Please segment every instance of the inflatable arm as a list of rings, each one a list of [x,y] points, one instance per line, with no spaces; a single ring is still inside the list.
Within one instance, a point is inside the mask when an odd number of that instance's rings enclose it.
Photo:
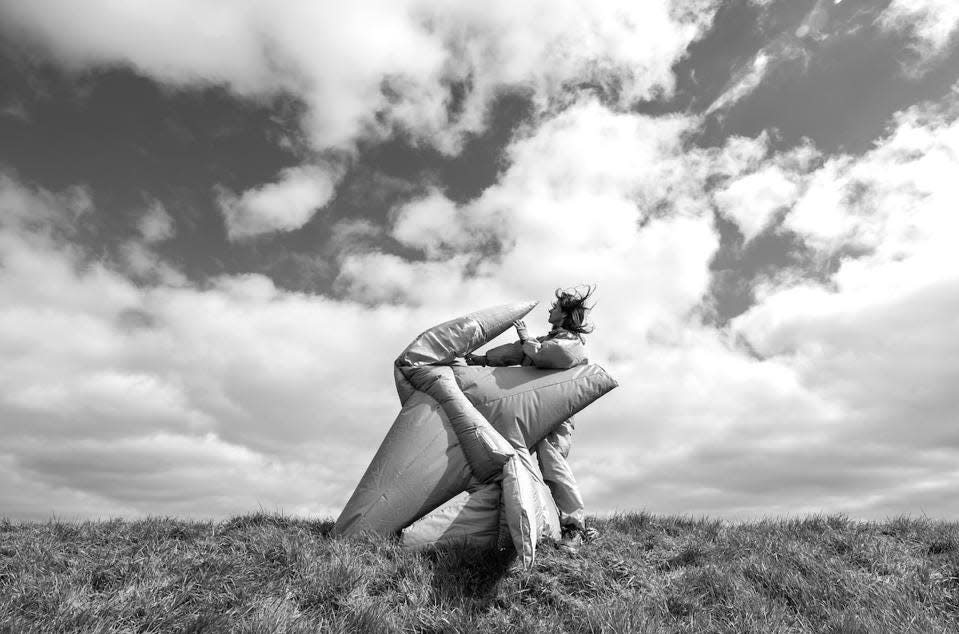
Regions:
[[[475,478],[485,483],[499,476],[503,466],[514,454],[512,447],[472,405],[457,384],[449,363],[472,352],[506,331],[514,321],[521,319],[536,306],[536,302],[504,305],[475,312],[440,324],[422,333],[400,354],[395,363],[405,382],[397,387],[402,403],[404,394],[408,393],[407,385],[429,395],[441,405],[458,439]]]

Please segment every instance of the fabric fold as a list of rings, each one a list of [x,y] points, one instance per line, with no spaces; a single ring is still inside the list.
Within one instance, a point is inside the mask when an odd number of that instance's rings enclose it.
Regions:
[[[475,478],[481,482],[488,482],[500,475],[501,468],[514,454],[513,448],[492,426],[488,421],[473,405],[460,389],[449,366],[427,366],[400,369],[413,387],[431,396],[443,408],[449,422],[458,439]]]

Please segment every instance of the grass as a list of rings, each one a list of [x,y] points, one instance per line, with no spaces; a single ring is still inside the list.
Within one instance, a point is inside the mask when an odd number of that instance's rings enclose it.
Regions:
[[[367,632],[762,632],[959,632],[959,524],[919,519],[898,519],[881,523],[858,522],[839,516],[737,524],[639,513],[592,520],[602,535],[573,553],[549,544],[542,546],[532,571],[518,570],[514,554],[464,550],[436,553],[408,553],[386,538],[330,539],[331,523],[256,513],[217,523],[158,518],[135,521],[16,523],[0,519],[0,631]]]

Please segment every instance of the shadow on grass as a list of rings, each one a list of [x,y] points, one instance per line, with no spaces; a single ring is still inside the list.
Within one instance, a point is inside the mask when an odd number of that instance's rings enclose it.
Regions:
[[[458,602],[463,601],[487,603],[496,595],[497,586],[508,573],[516,557],[515,552],[511,549],[501,551],[488,548],[464,546],[426,552],[426,557],[432,564],[433,569],[432,582],[434,596]]]

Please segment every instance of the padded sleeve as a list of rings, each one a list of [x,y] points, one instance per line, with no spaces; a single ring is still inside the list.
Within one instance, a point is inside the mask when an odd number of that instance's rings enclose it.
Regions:
[[[502,345],[491,349],[486,352],[487,365],[493,367],[514,366],[521,365],[525,357],[522,344],[517,341],[512,343]]]
[[[537,368],[546,369],[568,369],[588,362],[584,344],[577,339],[556,338],[543,341],[529,340],[522,347],[523,351]]]

